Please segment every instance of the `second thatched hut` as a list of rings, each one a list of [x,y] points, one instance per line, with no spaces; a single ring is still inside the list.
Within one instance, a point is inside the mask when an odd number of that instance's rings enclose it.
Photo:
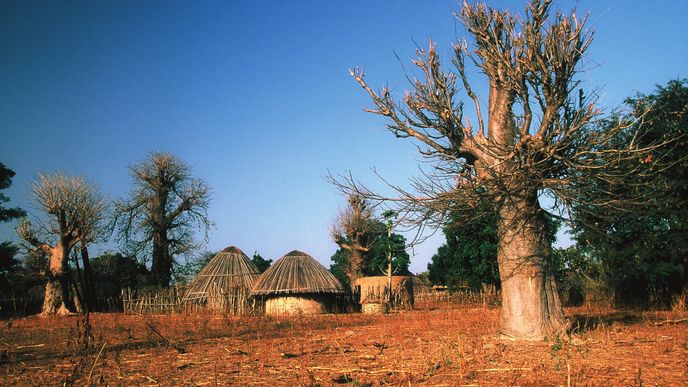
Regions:
[[[183,307],[188,308],[196,308],[200,307],[218,311],[224,311],[234,315],[246,315],[252,312],[253,304],[250,298],[250,291],[254,282],[259,277],[260,272],[247,256],[237,247],[231,246],[226,248],[213,257],[204,268],[200,271],[189,285],[183,299]]]
[[[300,251],[294,250],[279,259],[258,278],[253,286],[252,295],[264,299],[265,315],[309,315],[333,312],[336,305],[337,297],[344,293],[343,285],[328,270],[308,254]]]

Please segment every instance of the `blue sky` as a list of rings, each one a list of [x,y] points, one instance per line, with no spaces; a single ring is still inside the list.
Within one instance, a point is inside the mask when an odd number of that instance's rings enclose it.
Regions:
[[[417,170],[419,157],[412,142],[396,140],[384,130],[383,120],[361,110],[370,104],[362,90],[347,74],[350,67],[365,66],[369,81],[377,86],[386,83],[399,93],[406,87],[402,65],[409,70],[415,42],[424,47],[431,36],[448,59],[450,43],[466,34],[451,13],[459,8],[456,1],[136,1],[72,1],[36,2],[5,0],[0,3],[0,161],[17,172],[13,185],[7,192],[14,204],[37,214],[26,198],[29,184],[39,172],[63,171],[87,177],[111,197],[123,196],[131,186],[126,166],[143,159],[151,151],[173,152],[188,163],[213,189],[210,217],[216,224],[206,248],[216,250],[231,245],[275,259],[296,248],[308,252],[326,265],[336,249],[327,232],[344,200],[323,178],[328,170],[337,173],[351,171],[359,180],[381,187],[371,168],[396,183],[404,184]],[[597,32],[580,77],[587,89],[599,89],[601,107],[612,108],[634,92],[652,92],[655,85],[688,75],[688,1],[583,0],[558,2],[556,7],[590,13],[589,26]],[[439,235],[416,248],[411,271],[422,271],[443,238]],[[495,7],[522,11],[525,1],[489,1]],[[13,224],[0,225],[0,239],[11,238]],[[94,253],[113,246],[102,245]]]

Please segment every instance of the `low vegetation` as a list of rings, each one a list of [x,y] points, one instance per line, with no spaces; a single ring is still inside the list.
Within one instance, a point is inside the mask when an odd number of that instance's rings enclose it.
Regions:
[[[92,342],[85,340],[83,319],[77,316],[6,320],[0,328],[0,376],[7,384],[159,384],[211,384],[254,385],[272,383],[291,385],[384,385],[388,384],[469,385],[586,385],[679,385],[687,381],[688,337],[686,312],[627,312],[605,308],[575,308],[566,310],[574,325],[572,335],[528,344],[500,340],[498,334],[498,309],[475,304],[420,299],[414,310],[396,314],[377,316],[350,314],[288,318],[234,317],[214,314],[132,315],[117,314],[91,314]]]

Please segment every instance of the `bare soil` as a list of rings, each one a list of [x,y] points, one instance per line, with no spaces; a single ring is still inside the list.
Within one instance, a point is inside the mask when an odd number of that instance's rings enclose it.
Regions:
[[[31,318],[0,322],[0,383],[17,385],[46,384],[189,385],[435,385],[684,385],[688,384],[688,314],[675,312],[638,312],[603,309],[567,309],[567,315],[573,322],[573,332],[569,336],[538,342],[515,342],[501,339],[497,333],[498,309],[444,303],[417,305],[416,310],[380,316],[367,316],[356,314],[290,318],[241,318],[207,314],[146,315],[91,314],[92,337],[89,341],[83,317]]]

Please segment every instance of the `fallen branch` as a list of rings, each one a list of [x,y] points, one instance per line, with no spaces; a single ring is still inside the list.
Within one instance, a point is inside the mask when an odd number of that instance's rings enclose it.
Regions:
[[[408,371],[388,369],[370,370],[358,368],[353,368],[345,369],[328,367],[318,366],[311,366],[309,367],[304,367],[310,370],[314,370],[335,371],[344,374],[348,374],[356,372],[371,374],[378,374],[399,373],[405,373]]]
[[[673,339],[669,337],[661,337],[658,339],[644,339],[622,340],[617,340],[612,342],[616,345],[630,345],[644,343],[654,343],[666,341],[672,341]]]
[[[36,348],[45,346],[46,344],[42,343],[44,344],[38,344],[28,345],[18,346],[14,348],[16,349],[32,348]]]
[[[104,342],[94,361],[92,366],[88,375],[88,380],[90,380],[92,376],[93,371],[98,361],[98,360],[104,349],[106,344],[106,342]]]
[[[668,320],[656,323],[653,324],[656,326],[660,326],[668,324],[675,324],[684,322],[688,322],[688,318],[680,318],[682,319]]]
[[[170,340],[166,338],[159,332],[157,330],[154,326],[147,322],[144,323],[151,329],[152,333],[153,332],[162,339],[169,345],[173,347],[175,349],[180,353],[186,353],[186,349]]]
[[[336,339],[334,341],[338,348],[347,365],[349,365],[350,367],[351,364],[345,353],[345,352],[341,346]],[[348,377],[349,372],[343,372],[344,376],[347,377]]]
[[[500,372],[519,371],[530,371],[533,369],[531,368],[489,368],[487,369],[478,369],[474,371],[479,372]]]

